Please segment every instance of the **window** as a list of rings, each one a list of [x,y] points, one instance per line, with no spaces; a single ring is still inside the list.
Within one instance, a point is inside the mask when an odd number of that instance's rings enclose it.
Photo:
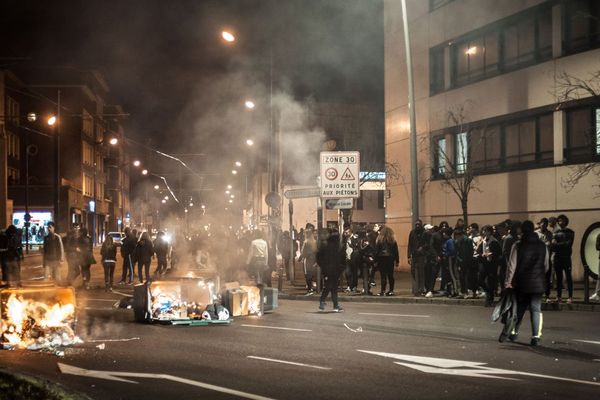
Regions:
[[[455,146],[456,150],[455,158],[456,170],[457,173],[465,173],[466,167],[468,160],[468,141],[467,132],[461,132],[456,135],[456,142]]]
[[[381,190],[377,191],[378,198],[377,199],[378,209],[385,209],[385,191]]]
[[[19,126],[20,120],[20,107],[18,102],[12,98],[7,96],[6,101],[6,114],[8,122],[15,126]]]
[[[84,195],[89,197],[93,196],[93,178],[87,174],[83,174],[83,186],[82,190]]]
[[[12,157],[17,160],[20,159],[20,140],[19,136],[9,132],[8,134],[7,132],[7,150],[8,156]]]
[[[93,166],[94,160],[94,155],[93,146],[87,142],[86,141],[82,141],[83,151],[83,164],[91,166]]]
[[[528,66],[535,63],[551,59],[552,55],[552,9],[550,3],[528,10],[465,35],[450,42],[431,49],[430,54],[430,94],[438,93],[449,87],[454,88],[494,76],[501,73]],[[444,52],[447,47],[450,52],[450,65],[444,65]],[[445,71],[449,69],[451,82],[444,82]]]
[[[93,138],[94,134],[94,121],[90,113],[88,112],[84,109],[82,113],[82,130],[85,135],[91,138]]]
[[[600,107],[592,108],[580,108],[567,111],[567,139],[565,153],[567,160],[572,161],[587,161],[593,156],[600,156]]]
[[[456,171],[460,174],[465,172],[468,164],[475,173],[487,173],[500,171],[504,169],[512,169],[535,166],[551,165],[553,161],[553,116],[551,112],[537,116],[515,119],[514,115],[504,117],[505,121],[487,125],[480,123],[472,123],[475,127],[467,133],[463,132],[454,135]],[[441,152],[436,150],[433,155],[434,174],[439,178],[441,176],[439,156]],[[434,141],[434,145],[442,140],[446,136],[438,136]],[[597,125],[598,131],[597,136],[600,141],[600,121],[599,119]],[[600,119],[600,108],[598,108],[598,118]],[[572,118],[581,118],[577,114]],[[596,146],[597,149],[600,153],[600,146]],[[443,145],[437,145],[438,150]]]
[[[104,199],[105,191],[105,184],[100,182],[98,182],[97,187],[97,191],[96,195],[97,199]]]
[[[8,167],[7,170],[8,184],[11,185],[19,184],[20,180],[20,170],[16,168],[12,167]]]
[[[570,0],[565,2],[564,15],[565,30],[564,34],[565,40],[565,49],[567,53],[572,53],[586,50],[600,46],[600,3],[596,0]]]
[[[356,210],[363,210],[364,198],[364,193],[366,192],[361,190],[360,193],[360,198],[359,196],[356,200]]]
[[[438,176],[443,176],[446,172],[446,159],[447,155],[446,150],[446,140],[445,136],[434,138],[434,174]]]

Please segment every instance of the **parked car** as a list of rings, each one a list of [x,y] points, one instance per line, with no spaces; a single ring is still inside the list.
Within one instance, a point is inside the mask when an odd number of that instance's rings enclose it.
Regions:
[[[125,236],[125,234],[121,232],[109,232],[108,235],[112,237],[114,243],[118,246],[120,246]]]

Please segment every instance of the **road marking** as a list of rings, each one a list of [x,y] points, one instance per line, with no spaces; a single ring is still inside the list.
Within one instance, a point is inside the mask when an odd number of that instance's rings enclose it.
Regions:
[[[247,358],[266,361],[279,363],[304,367],[317,369],[324,370],[331,370],[332,368],[313,365],[294,362],[268,358],[253,356],[247,356]]]
[[[266,326],[258,325],[242,324],[241,326],[245,327],[258,328],[272,329],[279,330],[299,331],[302,332],[312,332],[312,330],[306,329],[288,328],[284,327],[280,327]]]
[[[166,374],[141,373],[129,372],[110,371],[90,370],[61,363],[58,363],[59,370],[64,374],[68,374],[93,378],[110,380],[137,384],[138,382],[120,377],[131,378],[163,379],[198,387],[253,400],[274,400],[274,399],[262,396],[214,385],[175,376]]]
[[[361,315],[383,316],[388,316],[405,317],[424,318],[428,318],[431,316],[427,315],[422,315],[404,314],[400,314],[382,313],[358,313]]]
[[[126,342],[136,340],[140,340],[140,337],[132,337],[134,338],[115,339],[95,339],[87,340],[85,341],[91,343],[100,342]]]
[[[115,303],[116,300],[112,299],[99,299],[91,298],[87,298],[85,299],[81,299],[84,301],[93,301],[104,302],[108,302]]]
[[[350,328],[345,322],[344,325],[346,328],[352,332],[356,333],[360,333],[363,332],[362,327],[359,327],[355,329]]]
[[[596,341],[584,340],[576,340],[574,341],[580,342],[592,344],[596,344],[600,345],[600,341]]]
[[[110,311],[114,310],[114,308],[110,308],[92,307],[84,307],[84,310],[97,311]]]
[[[494,379],[515,380],[519,379],[496,375],[511,375],[526,376],[556,380],[589,385],[600,386],[600,382],[592,382],[567,378],[524,372],[485,367],[486,363],[447,359],[406,355],[382,352],[378,352],[363,350],[356,350],[365,353],[399,360],[404,362],[395,361],[394,363],[402,366],[420,371],[425,373],[484,378]]]
[[[131,294],[124,293],[119,291],[113,290],[112,293],[115,294],[116,294],[127,297],[133,297],[133,295]]]

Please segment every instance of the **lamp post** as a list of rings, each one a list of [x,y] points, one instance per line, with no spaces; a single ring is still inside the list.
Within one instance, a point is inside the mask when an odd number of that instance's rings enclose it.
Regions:
[[[93,179],[93,199],[91,203],[90,201],[89,207],[92,214],[92,228],[93,232],[92,237],[92,241],[93,245],[97,244],[97,184],[97,146],[103,145],[105,142],[104,138],[99,141],[94,140],[93,155],[93,166],[94,170]],[[115,145],[119,142],[115,137],[111,137],[108,141],[110,145]]]

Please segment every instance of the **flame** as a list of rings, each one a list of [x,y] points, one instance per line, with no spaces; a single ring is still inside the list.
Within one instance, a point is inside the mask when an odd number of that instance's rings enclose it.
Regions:
[[[79,338],[75,335],[71,327],[75,318],[75,308],[73,304],[65,304],[55,303],[51,305],[43,302],[25,299],[12,293],[6,303],[6,319],[1,322],[0,337],[12,347],[35,349],[48,347],[68,345],[81,342]]]

